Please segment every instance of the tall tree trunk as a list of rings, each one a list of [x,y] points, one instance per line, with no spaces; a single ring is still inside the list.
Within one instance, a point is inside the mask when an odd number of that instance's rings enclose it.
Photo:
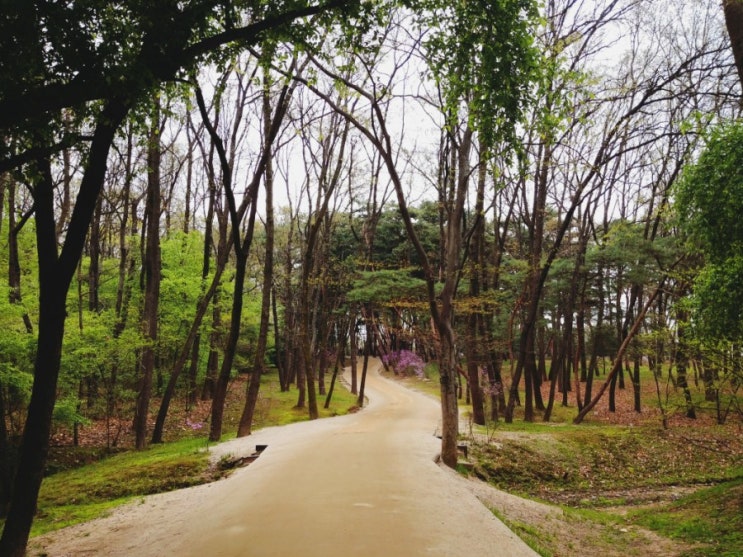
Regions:
[[[236,267],[234,280],[233,299],[229,330],[225,346],[224,355],[215,387],[211,413],[209,441],[220,441],[223,427],[223,415],[229,381],[239,338],[243,303],[243,291],[245,280],[248,251],[244,246],[236,250]]]
[[[213,399],[219,366],[219,352],[222,342],[222,321],[219,294],[215,293],[212,302],[211,331],[209,337],[209,349],[204,380],[200,397],[202,401],[212,400]]]
[[[342,371],[343,365],[343,354],[345,350],[346,336],[345,334],[341,332],[337,343],[335,360],[333,372],[330,384],[323,408],[328,409],[329,407],[334,390],[338,374]]]
[[[678,345],[676,355],[677,377],[677,384],[683,391],[686,407],[686,417],[690,419],[696,419],[696,413],[695,408],[687,380],[687,372],[689,361],[689,348],[687,340],[688,313],[682,309],[678,310],[677,319],[678,323],[677,325]]]
[[[101,223],[102,197],[99,197],[91,224],[88,242],[89,267],[88,268],[88,310],[91,312],[98,312],[100,308],[99,299],[100,267],[101,245]]]
[[[216,250],[216,259],[221,259],[226,251],[226,231],[223,219],[216,214],[217,194],[217,189],[215,174],[213,166],[214,147],[213,143],[208,156],[209,192],[204,237],[204,246],[202,264],[202,282],[210,274],[212,251],[214,240],[214,225],[216,219],[218,231],[218,238]],[[201,401],[212,400],[218,367],[218,348],[221,341],[221,311],[219,305],[219,293],[215,293],[212,303],[212,315],[211,330],[208,340],[209,352],[207,356],[207,362],[204,380],[200,396]]]
[[[372,313],[373,309],[368,305],[364,310],[364,325],[365,329],[363,357],[362,370],[357,399],[357,406],[361,408],[364,406],[365,398],[365,387],[370,355],[371,354],[374,341],[375,329],[372,322]]]
[[[246,398],[237,433],[237,437],[247,436],[251,433],[253,417],[258,398],[261,376],[264,372],[266,350],[267,346],[271,311],[271,295],[273,283],[274,249],[273,177],[273,167],[270,153],[265,170],[264,188],[266,193],[265,207],[266,213],[265,228],[266,242],[263,274],[262,297],[259,331],[254,359],[253,368],[247,388]],[[264,132],[267,136],[270,132],[271,113],[269,97],[268,84],[266,83],[263,96]]]
[[[62,188],[61,197],[59,203],[59,216],[56,225],[56,235],[59,241],[63,234],[67,225],[70,213],[71,201],[71,186],[73,175],[73,171],[70,154],[71,150],[65,147],[62,152]],[[66,113],[63,118],[66,122],[68,119]],[[64,126],[67,127],[67,121]]]
[[[527,279],[524,320],[520,337],[517,367],[511,387],[506,417],[507,421],[512,420],[514,407],[517,399],[520,376],[523,372],[525,382],[524,403],[524,420],[530,422],[534,420],[534,409],[533,402],[538,385],[535,355],[537,324],[541,294],[541,275],[546,209],[547,187],[552,159],[552,149],[548,142],[540,146],[538,158],[539,167],[536,173],[535,186],[529,230],[529,271]]]
[[[286,368],[286,364],[283,353],[284,341],[280,337],[280,328],[277,305],[276,292],[275,286],[272,286],[271,297],[271,302],[273,321],[275,349],[275,362],[278,372],[281,392],[285,392],[289,390],[288,374]]]
[[[155,424],[152,437],[152,443],[163,443],[163,434],[165,422],[171,401],[174,395],[178,380],[190,356],[192,365],[191,376],[189,380],[189,404],[193,402],[192,398],[195,394],[195,362],[197,358],[200,335],[199,331],[204,318],[220,285],[221,279],[226,263],[226,252],[225,257],[217,263],[216,271],[208,290],[202,294],[197,304],[196,312],[182,348],[177,358],[164,391]]]
[[[149,415],[149,406],[152,394],[152,387],[156,356],[156,346],[158,339],[158,322],[160,281],[161,276],[160,231],[160,162],[161,158],[160,139],[160,113],[159,104],[155,107],[148,147],[147,197],[146,208],[147,221],[146,248],[144,263],[145,279],[144,307],[142,321],[145,345],[142,351],[138,394],[134,421],[135,445],[138,450],[146,447]]]
[[[351,303],[349,311],[349,346],[351,374],[351,393],[355,395],[358,394],[358,385],[357,362],[358,348],[357,313],[356,306]]]
[[[481,348],[484,341],[478,337],[479,325],[484,308],[481,308],[479,299],[481,287],[482,269],[484,258],[484,236],[485,228],[484,197],[487,165],[483,162],[479,165],[475,211],[475,221],[469,248],[470,254],[470,294],[472,301],[470,312],[467,318],[467,334],[465,340],[468,382],[472,408],[472,417],[474,424],[485,425],[485,414],[483,394],[480,377],[480,373],[484,352]]]
[[[240,332],[243,303],[243,290],[246,273],[246,266],[252,243],[257,211],[257,204],[260,181],[265,174],[273,144],[278,134],[280,125],[288,107],[288,101],[293,91],[293,86],[285,85],[282,90],[265,138],[260,159],[249,183],[242,203],[238,206],[233,192],[232,175],[233,170],[217,130],[210,121],[200,88],[196,87],[196,99],[206,128],[217,151],[222,172],[222,182],[226,198],[236,261],[236,268],[230,326],[224,352],[224,356],[216,384],[212,405],[209,441],[217,441],[221,438],[223,414],[228,385]],[[249,210],[244,237],[241,237],[241,226],[244,215]]]
[[[127,146],[125,158],[125,175],[121,195],[121,204],[122,210],[118,232],[119,256],[118,276],[115,307],[116,320],[113,326],[112,337],[117,340],[125,330],[128,320],[132,289],[136,268],[134,258],[130,255],[129,236],[136,234],[136,201],[131,199],[131,185],[133,178],[132,164],[133,146],[133,132],[130,125],[127,135]],[[106,418],[106,436],[107,448],[112,447],[111,430],[111,419],[115,413],[118,398],[117,389],[119,370],[119,362],[112,362],[109,373],[106,387],[107,391]],[[130,213],[132,217],[130,225],[129,219]]]
[[[743,0],[724,0],[723,3],[726,25],[729,36],[737,70],[741,86],[743,86]]]

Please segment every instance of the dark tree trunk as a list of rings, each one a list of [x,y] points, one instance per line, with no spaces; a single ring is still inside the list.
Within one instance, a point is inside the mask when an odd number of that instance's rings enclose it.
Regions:
[[[14,458],[10,444],[6,423],[5,393],[2,383],[0,383],[0,518],[4,518],[7,514],[10,502],[12,481],[14,474]]]
[[[357,400],[357,404],[361,409],[364,405],[365,399],[365,386],[368,369],[369,359],[372,349],[374,334],[374,328],[370,325],[369,318],[370,308],[366,308],[365,312],[365,331],[366,331],[364,343],[363,358],[362,369]]]
[[[202,281],[206,278],[210,272],[215,219],[218,227],[218,238],[216,250],[216,257],[220,259],[225,256],[226,248],[226,231],[223,219],[216,215],[216,207],[217,188],[213,166],[213,144],[208,156],[209,166],[209,198],[207,209],[202,267]],[[209,350],[204,380],[200,396],[202,401],[211,400],[213,397],[219,363],[218,348],[221,341],[221,311],[219,305],[219,294],[215,293],[212,303],[212,314],[211,331],[209,335]]]
[[[89,256],[88,279],[88,309],[92,312],[98,312],[100,308],[99,299],[100,269],[101,243],[101,223],[102,197],[99,197],[91,224],[88,242],[89,246],[88,251]]]
[[[633,358],[633,368],[631,376],[632,378],[633,391],[634,409],[635,413],[641,413],[641,395],[640,372],[641,364],[639,355]]]
[[[163,434],[165,422],[171,401],[174,395],[178,380],[190,356],[191,356],[191,376],[189,380],[189,404],[194,401],[192,399],[195,395],[195,384],[196,362],[198,358],[199,334],[200,327],[219,286],[226,263],[226,259],[218,262],[216,271],[209,288],[201,297],[198,302],[195,315],[183,346],[172,369],[167,385],[164,391],[153,431],[152,443],[163,443]]]
[[[564,345],[561,343],[555,350],[550,368],[549,379],[550,385],[547,405],[543,415],[543,421],[547,422],[550,420],[555,398],[558,377],[562,372],[564,358],[562,352]]]
[[[215,442],[220,440],[222,436],[224,407],[236,349],[239,338],[243,303],[243,291],[245,280],[248,251],[239,247],[236,251],[236,267],[234,280],[233,299],[229,331],[224,351],[224,355],[215,386],[212,404],[209,440]]]
[[[471,276],[470,285],[470,295],[474,300],[467,321],[467,334],[465,340],[465,347],[467,362],[468,383],[472,408],[472,419],[475,424],[484,425],[485,421],[484,399],[480,376],[480,368],[484,359],[483,340],[477,336],[481,329],[479,325],[484,310],[480,308],[479,300],[483,271],[485,231],[484,198],[487,165],[483,163],[479,165],[475,214],[476,220],[469,247]]]
[[[677,379],[678,386],[682,388],[684,395],[686,406],[686,417],[692,419],[696,419],[696,412],[687,380],[687,371],[689,362],[689,358],[688,354],[689,350],[686,337],[687,336],[686,329],[688,321],[688,314],[682,310],[677,314],[678,324],[678,345],[676,353]]]
[[[351,393],[357,396],[358,392],[357,354],[358,356],[357,327],[357,314],[355,305],[351,304],[349,312],[349,345],[351,376]]]
[[[741,84],[743,86],[743,0],[724,0],[723,4],[727,30],[729,35],[735,62]]]
[[[608,387],[609,383],[614,379],[621,368],[624,355],[632,340],[639,330],[642,323],[649,308],[662,289],[666,279],[665,278],[660,281],[658,286],[642,308],[639,313],[632,326],[628,331],[627,335],[620,346],[608,378],[599,390],[599,391],[590,401],[586,398],[586,404],[573,421],[574,424],[580,424],[586,416],[595,406],[601,398]]]
[[[292,89],[287,85],[283,89],[265,138],[261,157],[251,180],[246,189],[246,194],[240,206],[237,205],[233,191],[232,176],[232,167],[228,158],[222,141],[209,119],[201,90],[196,87],[196,97],[203,121],[218,154],[222,173],[222,183],[226,197],[231,229],[231,235],[236,261],[236,272],[234,280],[233,299],[230,326],[224,352],[224,357],[216,383],[212,405],[209,439],[216,442],[221,438],[223,414],[228,385],[240,332],[243,303],[243,290],[245,279],[247,262],[252,242],[257,211],[257,204],[260,182],[265,173],[270,157],[271,148],[279,130],[279,126],[287,109]],[[244,215],[250,209],[243,238],[241,238],[241,226]]]
[[[272,287],[271,294],[271,301],[273,321],[275,349],[275,362],[278,372],[281,392],[285,392],[289,390],[288,374],[286,368],[286,364],[283,351],[284,345],[283,339],[281,339],[277,306],[276,291],[275,287]]]
[[[273,178],[273,167],[270,155],[266,164],[264,186],[266,193],[265,207],[266,211],[265,231],[266,237],[262,292],[262,297],[259,332],[257,343],[253,368],[247,388],[245,403],[238,427],[237,437],[248,436],[251,432],[254,413],[258,398],[261,376],[264,372],[265,356],[267,347],[271,310],[271,297],[273,278],[274,252]],[[266,136],[270,133],[271,112],[267,87],[263,97],[263,112]]]
[[[57,242],[54,209],[54,191],[49,161],[39,161],[40,180],[34,190],[37,249],[39,264],[39,326],[38,347],[34,367],[34,381],[20,450],[18,470],[14,480],[10,507],[0,542],[0,554],[4,557],[23,557],[34,516],[48,451],[52,416],[56,395],[66,314],[66,301],[69,288],[82,253],[89,225],[104,181],[107,157],[115,132],[128,111],[128,105],[111,100],[101,112],[87,158],[87,164],[61,254],[57,255]]]
[[[187,405],[190,410],[196,402],[197,398],[197,382],[199,363],[201,340],[201,334],[199,331],[195,337],[192,344],[188,374],[188,382]]]
[[[335,386],[337,377],[339,372],[342,371],[343,365],[342,366],[343,357],[342,357],[345,350],[345,343],[346,337],[342,334],[338,340],[338,344],[336,348],[336,355],[335,362],[330,384],[323,408],[328,409],[331,401]]]
[[[113,326],[112,335],[114,339],[118,339],[124,331],[128,321],[133,282],[135,277],[136,267],[134,259],[130,254],[128,236],[136,232],[136,201],[131,199],[133,140],[133,133],[130,126],[127,135],[127,148],[125,158],[125,176],[121,194],[121,204],[122,210],[120,224],[118,232],[119,256],[118,277],[115,307],[116,320]],[[106,434],[107,448],[112,447],[111,430],[111,419],[115,413],[118,399],[116,394],[119,372],[119,362],[112,362],[106,385],[107,392],[106,417]],[[130,213],[132,218],[130,225],[129,220]],[[112,444],[116,443],[115,437]]]
[[[136,449],[146,448],[149,413],[149,406],[152,394],[153,375],[156,361],[156,345],[158,338],[158,320],[161,271],[160,236],[160,161],[161,157],[159,129],[160,125],[159,106],[155,111],[148,148],[147,196],[146,209],[147,218],[146,235],[146,249],[144,262],[145,284],[143,323],[145,343],[141,357],[141,367],[134,425]]]
[[[56,234],[58,241],[63,234],[67,225],[70,212],[71,202],[71,185],[73,172],[70,155],[70,149],[64,149],[62,152],[62,194],[59,203],[59,217],[56,224]]]
[[[212,308],[211,331],[209,337],[209,353],[207,357],[207,362],[205,375],[201,393],[201,400],[205,401],[213,399],[219,365],[219,349],[222,339],[222,330],[221,310],[219,304],[219,296],[216,292],[212,302]]]

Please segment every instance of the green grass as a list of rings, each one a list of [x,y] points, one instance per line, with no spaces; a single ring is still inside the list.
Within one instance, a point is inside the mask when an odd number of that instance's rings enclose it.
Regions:
[[[640,510],[630,513],[630,519],[635,523],[651,529],[665,536],[701,545],[685,553],[685,557],[725,556],[730,557],[743,555],[743,477],[734,480],[701,490],[672,502],[650,510]],[[739,475],[743,476],[743,472],[739,469]]]
[[[189,439],[155,446],[143,451],[132,451],[109,456],[99,461],[79,468],[62,471],[45,479],[39,496],[37,516],[33,526],[32,536],[43,533],[100,516],[114,507],[135,497],[191,486],[213,479],[214,475],[209,472],[205,441],[201,439]]]

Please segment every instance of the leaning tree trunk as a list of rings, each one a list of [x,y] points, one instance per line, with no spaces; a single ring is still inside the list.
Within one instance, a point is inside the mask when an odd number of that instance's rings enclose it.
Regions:
[[[357,371],[358,355],[357,315],[356,305],[351,303],[349,311],[349,327],[348,334],[350,367],[351,375],[351,394],[358,395],[358,375]]]
[[[206,314],[220,284],[223,271],[226,265],[226,256],[223,261],[219,261],[209,289],[202,295],[197,304],[196,312],[185,340],[184,344],[174,365],[163,395],[152,435],[152,443],[162,443],[165,422],[171,401],[174,395],[178,380],[189,358],[193,359],[198,352],[199,332],[203,319]],[[195,381],[190,377],[188,399],[191,405]]]
[[[689,319],[688,312],[680,308],[677,317],[678,324],[677,327],[678,344],[676,356],[677,378],[677,384],[683,390],[686,407],[686,417],[690,419],[696,419],[696,412],[695,407],[689,387],[687,379],[687,372],[689,361],[689,347],[687,339],[687,330]]]
[[[196,99],[206,128],[219,157],[222,174],[223,185],[230,219],[232,239],[236,260],[236,269],[230,327],[224,351],[224,356],[215,387],[212,405],[209,439],[216,442],[221,438],[223,413],[228,385],[240,332],[243,303],[243,288],[245,280],[247,262],[252,242],[257,211],[257,202],[260,182],[269,161],[272,146],[278,134],[280,125],[288,107],[288,102],[293,90],[289,85],[285,85],[281,93],[276,110],[267,129],[268,133],[265,138],[261,157],[246,190],[246,194],[239,208],[234,196],[232,180],[232,167],[227,157],[223,142],[209,119],[201,90],[196,87]],[[241,224],[248,207],[250,210],[243,239],[241,237]]]
[[[612,368],[605,382],[594,397],[589,401],[586,404],[573,421],[576,425],[581,423],[587,415],[595,406],[599,401],[605,392],[613,378],[617,375],[623,364],[624,355],[634,337],[638,332],[648,310],[660,292],[665,282],[666,276],[660,282],[639,313],[623,341],[618,351]]]

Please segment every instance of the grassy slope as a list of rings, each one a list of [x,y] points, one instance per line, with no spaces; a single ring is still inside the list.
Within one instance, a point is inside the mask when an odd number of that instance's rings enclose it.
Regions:
[[[560,521],[574,539],[567,540],[541,516],[509,524],[543,556],[582,555],[578,538],[585,534],[586,555],[648,555],[648,537],[629,535],[636,527],[650,529],[661,538],[675,540],[674,551],[666,554],[688,557],[743,556],[743,443],[741,415],[731,414],[726,425],[717,425],[714,405],[705,402],[701,389],[693,390],[699,416],[697,420],[685,419],[682,395],[666,383],[660,383],[660,400],[671,427],[663,429],[657,386],[648,371],[643,369],[642,384],[643,411],[638,414],[632,408],[632,385],[617,393],[617,412],[608,412],[605,398],[582,426],[570,424],[577,412],[572,392],[568,406],[563,408],[557,399],[551,421],[530,423],[517,418],[512,425],[499,422],[483,427],[465,423],[463,435],[469,442],[471,466],[463,470],[505,491],[561,507]],[[402,379],[405,384],[436,397],[438,386],[435,369],[428,368],[428,380]],[[546,396],[549,385],[543,385],[543,392]],[[464,404],[465,422],[469,410]]]

